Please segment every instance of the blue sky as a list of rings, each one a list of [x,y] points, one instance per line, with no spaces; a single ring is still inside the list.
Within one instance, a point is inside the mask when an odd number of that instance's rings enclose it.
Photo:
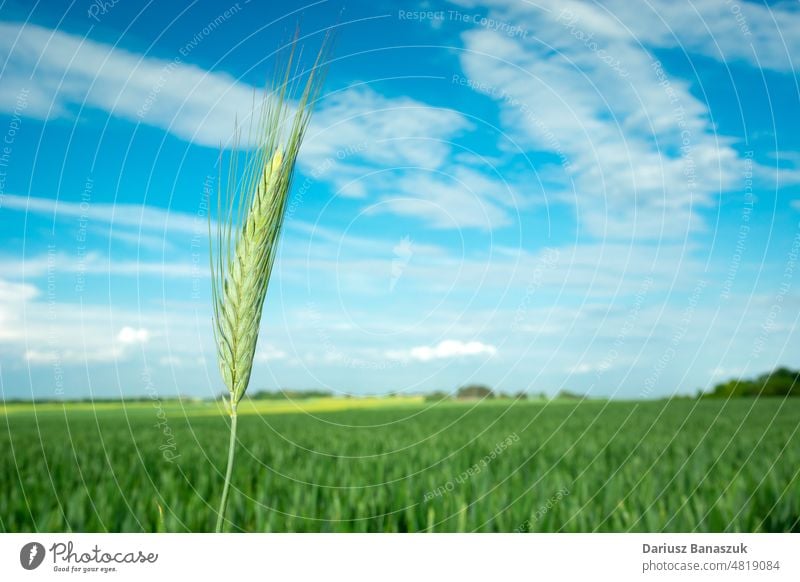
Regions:
[[[474,381],[504,390],[553,393],[565,389],[602,397],[637,398],[692,392],[733,376],[754,375],[781,365],[799,367],[800,119],[795,59],[800,58],[800,12],[794,2],[656,1],[631,10],[628,3],[497,0],[411,3],[330,1],[311,4],[120,2],[3,3],[0,14],[0,195],[0,386],[5,397],[101,397],[142,394],[210,396],[221,391],[212,341],[204,192],[216,179],[220,143],[228,149],[235,117],[245,118],[275,66],[275,50],[301,25],[307,61],[330,26],[338,32],[329,74],[299,161],[283,239],[268,297],[251,389],[320,388],[355,394],[449,390]]]

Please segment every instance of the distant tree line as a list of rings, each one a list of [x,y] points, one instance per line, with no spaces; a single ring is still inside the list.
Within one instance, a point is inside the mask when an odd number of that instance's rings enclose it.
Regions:
[[[800,396],[800,371],[782,367],[771,372],[763,374],[754,379],[735,379],[716,385],[711,392],[699,394],[701,398],[720,398],[774,396],[784,397],[789,396]]]
[[[696,396],[700,398],[775,397],[800,396],[800,371],[782,367],[752,379],[734,379],[718,384],[712,389],[706,392],[699,390]],[[454,391],[436,391],[425,394],[426,401],[511,399],[518,400],[536,399],[545,400],[550,399],[545,393],[531,394],[521,391],[515,393],[507,392],[497,392],[482,384],[467,384]],[[250,393],[248,397],[254,400],[294,400],[335,397],[334,393],[328,390],[319,389],[297,390],[282,389],[280,390],[261,390]],[[127,396],[123,398],[102,397],[98,398],[89,397],[70,399],[60,398],[35,398],[36,403],[75,402],[91,402],[95,403],[124,401],[130,403],[151,401],[150,396]],[[561,400],[584,400],[587,396],[562,389],[554,398]],[[200,399],[181,396],[162,399],[166,401],[191,401]],[[4,398],[1,403],[30,402],[31,399]],[[222,400],[227,400],[230,396],[226,391],[217,397]],[[671,396],[671,398],[693,398],[693,395]],[[349,398],[349,393],[342,397]]]
[[[275,391],[262,390],[251,393],[249,397],[255,400],[291,400],[332,397],[333,393],[329,391],[320,389],[298,390],[291,390],[284,389]]]
[[[11,398],[0,398],[0,402],[9,404],[14,403],[29,403],[34,402],[38,404],[52,404],[75,403],[88,404],[111,403],[131,403],[152,402],[154,398],[147,395],[134,395],[132,396],[106,397],[89,397],[89,396],[70,398],[65,396],[59,397]],[[181,395],[175,396],[168,396],[158,399],[163,402],[172,401],[177,402],[184,401],[189,402],[202,400],[201,398]]]
[[[530,394],[524,391],[519,391],[514,393],[508,392],[497,392],[487,386],[480,384],[470,384],[458,388],[455,392],[437,391],[427,393],[424,398],[428,401],[439,401],[451,399],[460,400],[508,399],[520,400],[535,399],[547,399],[548,397],[545,393],[535,394]],[[582,398],[582,396],[563,391],[557,396],[560,398]]]

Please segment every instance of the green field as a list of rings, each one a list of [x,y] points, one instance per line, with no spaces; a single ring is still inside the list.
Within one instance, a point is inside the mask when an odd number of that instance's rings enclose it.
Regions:
[[[800,399],[683,400],[634,403],[618,402],[514,401],[427,403],[417,400],[324,399],[302,403],[250,403],[239,421],[239,447],[228,514],[231,530],[356,532],[395,531],[800,531]],[[208,531],[213,528],[228,440],[227,420],[214,403],[166,403],[160,408],[145,402],[128,405],[9,405],[0,412],[0,448],[3,452],[0,476],[0,531]]]

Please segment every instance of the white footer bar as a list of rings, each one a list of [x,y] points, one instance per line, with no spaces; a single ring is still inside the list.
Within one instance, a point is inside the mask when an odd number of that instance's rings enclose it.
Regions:
[[[259,579],[282,580],[322,580],[326,582],[455,580],[462,581],[518,580],[714,580],[739,580],[800,581],[800,534],[223,534],[0,534],[0,580],[97,580],[130,581],[173,579],[191,574],[203,580],[252,580],[255,573]]]

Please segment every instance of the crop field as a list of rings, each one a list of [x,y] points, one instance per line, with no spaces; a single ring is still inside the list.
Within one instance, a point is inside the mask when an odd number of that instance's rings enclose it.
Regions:
[[[800,531],[800,401],[764,398],[760,400],[680,400],[657,402],[498,401],[430,403],[410,399],[256,404],[245,400],[239,422],[239,444],[228,513],[230,531],[366,532],[657,531]],[[226,457],[229,423],[216,404],[146,403],[127,404],[9,405],[0,411],[0,529],[7,532],[50,531],[212,531]]]

